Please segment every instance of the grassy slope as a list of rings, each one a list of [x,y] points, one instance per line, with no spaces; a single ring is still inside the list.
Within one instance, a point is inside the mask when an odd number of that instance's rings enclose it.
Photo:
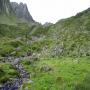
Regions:
[[[19,21],[14,15],[9,16],[11,15],[7,15],[3,14],[3,16],[1,13],[0,18],[0,24],[1,24],[14,25],[15,25],[20,22]]]
[[[25,23],[21,23],[23,24],[14,25],[10,25],[0,24],[0,42],[1,40],[0,47],[0,56],[4,56],[8,55],[6,54],[11,55],[12,52],[16,52],[16,48],[21,48],[20,51],[17,52],[18,55],[15,56],[19,56],[20,55],[21,56],[24,52],[24,54],[28,52],[26,51],[28,51],[30,46],[28,44],[27,46],[27,41],[31,40],[31,35],[28,34],[32,31],[32,29],[37,27],[33,24],[30,24],[29,26]]]
[[[47,36],[46,34],[46,39],[50,39],[52,40],[54,44],[52,44],[51,49],[48,49],[49,53],[50,51],[49,57],[50,55],[56,57],[54,56],[58,56],[58,57],[62,55],[65,56],[89,56],[90,54],[90,46],[89,48],[90,44],[90,10],[87,10],[83,12],[78,14],[77,15],[70,18],[66,18],[68,19],[58,21],[55,25],[51,26],[51,29],[50,27]],[[56,48],[57,48],[57,52],[54,52]],[[62,52],[58,51],[61,49]]]
[[[37,50],[41,50],[42,49],[38,46],[41,46],[43,49],[43,46],[46,46],[43,44],[47,44],[51,42],[46,42],[50,40],[48,40],[44,41],[46,40],[41,39],[43,40],[40,42],[39,43],[37,39],[36,42],[32,43],[28,43],[27,45],[27,42],[35,41],[31,39],[34,37],[40,38],[38,37],[46,35],[44,34],[49,30],[45,28],[44,28],[40,25],[30,24],[29,26],[25,23],[21,23],[23,24],[14,25],[10,25],[0,24],[0,42],[1,40],[0,46],[1,52],[0,50],[0,55],[2,56],[4,55],[5,57],[8,53],[9,55],[17,49],[15,48],[19,48],[17,47],[21,48],[20,53],[22,53],[17,55],[22,55],[24,51],[24,54],[27,53],[28,50],[30,50],[34,52],[39,51]],[[45,41],[45,43],[43,42]]]

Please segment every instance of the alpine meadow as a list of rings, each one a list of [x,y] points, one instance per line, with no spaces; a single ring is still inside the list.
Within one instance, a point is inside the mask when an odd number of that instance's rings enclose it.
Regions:
[[[17,2],[10,2],[10,0],[0,0],[0,90],[90,90],[90,8],[87,9],[81,12],[79,12],[74,16],[64,19],[58,20],[55,24],[51,23],[46,23],[42,25],[41,23],[35,21],[31,15],[26,4],[22,3],[22,2],[18,4]]]

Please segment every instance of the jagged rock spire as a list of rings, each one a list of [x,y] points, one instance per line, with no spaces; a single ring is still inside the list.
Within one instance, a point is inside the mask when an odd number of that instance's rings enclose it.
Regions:
[[[33,22],[34,21],[30,13],[29,13],[27,5],[22,3],[19,4],[15,2],[11,2],[11,7],[12,5],[13,10],[18,18],[21,18],[29,22]]]

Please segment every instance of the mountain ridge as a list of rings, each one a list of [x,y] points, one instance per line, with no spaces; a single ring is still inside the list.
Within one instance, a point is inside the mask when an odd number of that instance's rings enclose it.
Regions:
[[[21,23],[19,22],[24,23],[24,22],[27,23],[34,23],[35,22],[32,17],[29,11],[28,12],[28,8],[26,4],[21,3],[19,4],[15,2],[10,2],[10,0],[0,0],[0,16],[2,21],[0,21],[1,24],[5,24],[3,23],[7,24],[12,23],[19,23],[17,22]],[[4,19],[6,19],[8,21],[10,21],[6,23],[5,21]]]
[[[24,19],[25,20],[29,22],[34,22],[34,21],[29,11],[28,12],[28,8],[27,5],[22,3],[22,2],[18,4],[19,3],[13,2],[11,2],[11,7],[12,5],[13,10],[18,18]]]

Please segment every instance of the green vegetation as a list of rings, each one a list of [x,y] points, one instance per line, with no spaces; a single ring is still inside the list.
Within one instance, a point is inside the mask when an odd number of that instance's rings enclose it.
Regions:
[[[90,11],[89,9],[87,10],[82,12],[73,17],[58,21],[56,24],[48,26],[48,24],[46,27],[37,23],[20,23],[12,16],[13,17],[0,16],[0,62],[4,63],[0,63],[0,83],[3,83],[11,78],[15,77],[19,75],[15,69],[9,64],[5,63],[3,61],[3,58],[8,57],[12,57],[16,58],[20,57],[24,57],[31,58],[27,60],[23,60],[21,63],[24,67],[30,74],[30,79],[26,82],[23,85],[23,90],[27,88],[31,90],[90,90],[90,63]]]
[[[89,56],[90,54],[90,37],[89,39],[90,35],[90,19],[89,12],[90,14],[89,10],[87,10],[79,14],[77,14],[77,15],[70,18],[64,19],[66,20],[61,20],[54,25],[52,26],[51,27],[48,32],[48,38],[52,39],[55,44],[56,45],[52,46],[52,48],[51,52],[57,47],[58,47],[57,52],[60,52],[56,55],[58,56],[73,56],[71,57],[76,56],[76,57],[81,56]],[[55,57],[56,54],[54,54]]]
[[[14,16],[16,15],[10,15],[0,14],[0,24],[12,25],[16,25],[18,23],[22,21],[17,20],[19,19]]]
[[[31,77],[29,81],[23,85],[23,90],[25,90],[25,88],[26,88],[34,90],[89,90],[90,88],[90,75],[89,77],[90,71],[90,57],[75,58],[71,58],[67,57],[65,58],[63,57],[59,59],[54,58],[46,59],[42,59],[39,61],[37,61],[32,64],[30,64],[29,60],[23,60],[22,64],[25,66],[26,70],[30,73]],[[80,59],[80,62],[78,62],[78,59]],[[30,84],[30,80],[32,80],[32,81]]]
[[[41,52],[44,47],[50,48],[53,43],[53,41],[48,39],[43,40],[45,39],[38,41],[32,43],[30,47],[32,51],[37,52]]]
[[[11,79],[9,78],[14,78],[20,75],[19,74],[12,66],[13,65],[2,63],[0,63],[0,83],[4,83],[9,80]]]

